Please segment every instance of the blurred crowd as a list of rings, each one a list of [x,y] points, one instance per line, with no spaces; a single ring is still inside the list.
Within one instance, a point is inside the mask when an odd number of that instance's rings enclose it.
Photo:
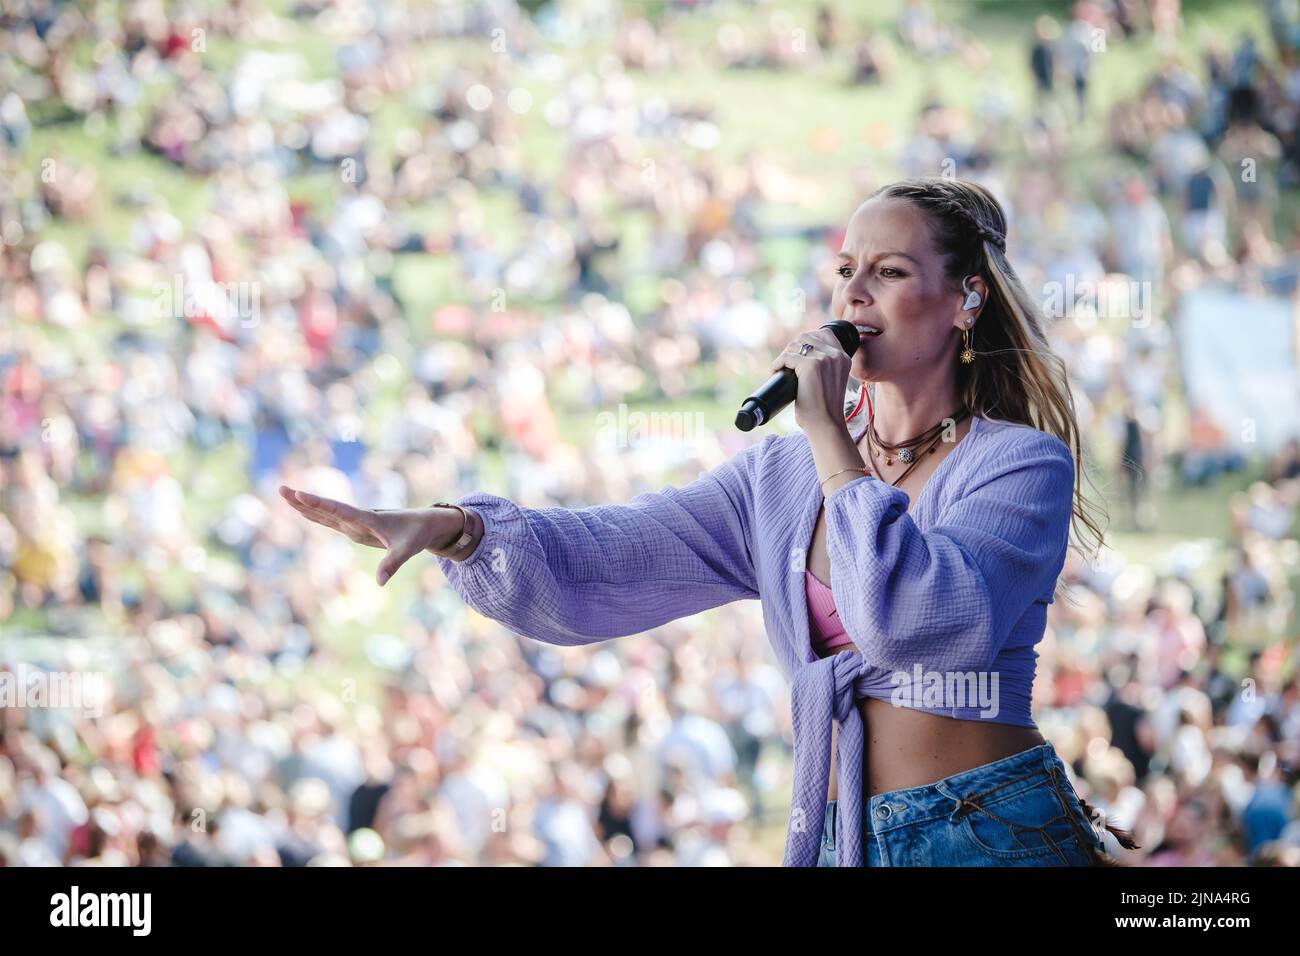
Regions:
[[[733,604],[635,638],[564,650],[517,637],[465,609],[433,562],[411,562],[396,634],[372,625],[395,592],[373,587],[374,556],[287,510],[274,493],[281,482],[374,508],[399,508],[489,489],[529,507],[619,502],[714,467],[743,446],[734,430],[624,448],[567,442],[563,426],[627,404],[724,403],[800,330],[825,321],[843,219],[789,230],[767,224],[771,208],[803,200],[811,185],[761,150],[724,162],[714,150],[728,132],[705,96],[686,106],[644,91],[681,63],[767,72],[833,67],[849,85],[883,84],[919,63],[951,59],[993,78],[970,111],[929,93],[890,149],[891,176],[874,166],[844,170],[858,195],[900,176],[954,173],[989,186],[1011,215],[1008,256],[1029,288],[1150,287],[1132,316],[1068,294],[1049,318],[1053,345],[1069,364],[1082,426],[1118,531],[1150,533],[1160,489],[1213,487],[1259,465],[1180,390],[1177,331],[1181,298],[1204,287],[1295,297],[1300,238],[1273,215],[1300,178],[1300,7],[1282,0],[1260,4],[1271,40],[1187,37],[1177,0],[1078,2],[1064,21],[1045,13],[1027,25],[1022,63],[996,63],[971,26],[955,27],[926,0],[903,0],[891,25],[863,29],[827,3],[802,21],[787,13],[723,23],[706,3],[668,4],[651,20],[640,4],[396,4],[303,0],[274,15],[254,4],[0,0],[0,674],[24,665],[104,675],[96,711],[0,703],[0,865],[765,865],[779,860],[789,769],[788,689],[770,654],[755,604]],[[1300,443],[1269,454],[1264,476],[1230,498],[1224,540],[1191,539],[1141,562],[1111,551],[1066,565],[1073,600],[1053,604],[1035,689],[1035,718],[1072,768],[1080,794],[1133,832],[1141,850],[1109,849],[1133,865],[1300,864],[1300,715],[1293,601]],[[1103,51],[1152,41],[1159,51],[1138,91],[1093,117]],[[275,44],[290,23],[328,41],[324,60]],[[999,70],[1029,76],[1033,100],[1018,106],[999,91]],[[107,189],[109,164],[161,170],[156,186],[144,179]],[[1085,123],[1098,124],[1101,144],[1077,174]],[[567,50],[584,39],[609,46],[594,58]],[[706,42],[686,28],[695,17],[716,25]],[[361,635],[349,658],[338,633]]]

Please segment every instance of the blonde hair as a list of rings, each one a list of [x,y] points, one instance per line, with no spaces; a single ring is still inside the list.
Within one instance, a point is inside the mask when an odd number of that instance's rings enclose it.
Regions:
[[[872,195],[910,202],[925,214],[937,249],[945,258],[945,277],[959,289],[966,276],[980,275],[988,286],[988,298],[970,335],[975,362],[957,363],[957,391],[968,409],[984,418],[1023,424],[1056,436],[1071,449],[1076,471],[1072,524],[1078,550],[1087,557],[1080,541],[1084,528],[1096,543],[1090,550],[1096,556],[1104,542],[1104,531],[1091,512],[1106,510],[1083,493],[1082,480],[1086,475],[1074,401],[1064,361],[1050,349],[1041,310],[1031,297],[1005,255],[1007,220],[999,201],[983,186],[975,182],[941,177],[907,179],[881,187]]]

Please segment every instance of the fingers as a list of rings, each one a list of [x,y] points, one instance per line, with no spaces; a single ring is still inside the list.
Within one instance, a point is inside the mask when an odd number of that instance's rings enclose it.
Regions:
[[[394,549],[388,551],[378,566],[376,577],[378,585],[383,587],[410,557],[413,552],[402,552]]]
[[[786,346],[786,348],[771,365],[772,371],[782,367],[796,368],[794,363],[802,359],[815,359],[819,357],[833,357],[836,353],[843,354],[837,340],[832,348],[827,348],[824,336],[834,336],[827,330],[818,330],[814,332],[805,332]],[[805,356],[800,353],[801,348],[805,343],[811,347]]]
[[[291,489],[286,486],[281,486],[280,490],[281,496],[301,513],[313,520],[334,527],[338,525],[342,520],[341,516],[322,506],[324,502],[329,500],[304,492]]]
[[[382,587],[411,557],[424,551],[428,542],[428,532],[422,521],[417,520],[412,523],[409,512],[407,524],[392,536],[385,555],[378,566],[376,574],[378,584]]]
[[[335,530],[343,531],[340,521],[321,509],[307,506],[298,496],[297,492],[282,486],[281,491],[282,497],[302,515],[312,521]]]
[[[334,520],[316,509],[310,508],[297,498],[295,492],[282,485],[279,490],[282,497],[298,512],[312,521],[331,527],[336,527]]]
[[[364,526],[368,524],[365,512],[351,505],[331,499],[314,495],[308,492],[290,490],[294,495],[308,507],[321,511],[341,521]]]
[[[822,328],[803,333],[801,339],[810,343],[818,353],[831,357],[835,357],[846,354],[842,345],[839,340],[831,330]]]
[[[403,539],[409,537],[404,535],[397,538],[400,547],[390,547],[386,535],[380,535],[371,522],[352,522],[343,517],[350,513],[364,519],[372,516],[368,513],[339,502],[293,489],[283,485],[279,487],[279,494],[299,512],[310,520],[329,528],[339,531],[358,543],[369,544],[388,549],[376,572],[377,584],[382,587],[419,548],[413,549]],[[326,503],[335,507],[327,508]]]
[[[367,513],[347,505],[280,485],[280,495],[302,515],[312,521],[330,529],[338,531],[356,542],[381,547],[387,547],[387,543],[373,526],[374,522],[370,520],[351,521],[320,506],[309,506],[306,502],[307,498],[318,502],[330,502],[363,519],[369,519]]]
[[[301,505],[297,505],[298,512],[311,521],[350,537],[354,537],[354,531],[337,520],[322,512],[309,509]]]

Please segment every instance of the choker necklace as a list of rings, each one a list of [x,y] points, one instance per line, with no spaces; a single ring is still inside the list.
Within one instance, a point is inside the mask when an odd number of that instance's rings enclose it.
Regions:
[[[869,421],[867,431],[868,449],[874,460],[875,454],[873,446],[878,446],[886,452],[886,465],[893,465],[893,459],[889,453],[896,452],[900,462],[910,466],[890,485],[897,485],[919,464],[921,457],[912,449],[930,441],[927,453],[933,454],[942,436],[947,418],[923,433],[898,443],[890,443],[880,440],[874,431],[874,420]],[[958,425],[969,413],[968,409],[963,408],[950,417]]]

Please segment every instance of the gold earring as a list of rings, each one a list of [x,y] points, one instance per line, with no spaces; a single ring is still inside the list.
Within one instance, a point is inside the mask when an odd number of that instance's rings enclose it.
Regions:
[[[970,346],[970,333],[969,329],[963,329],[963,349],[959,356],[962,363],[969,364],[973,362],[975,357],[975,353]]]

